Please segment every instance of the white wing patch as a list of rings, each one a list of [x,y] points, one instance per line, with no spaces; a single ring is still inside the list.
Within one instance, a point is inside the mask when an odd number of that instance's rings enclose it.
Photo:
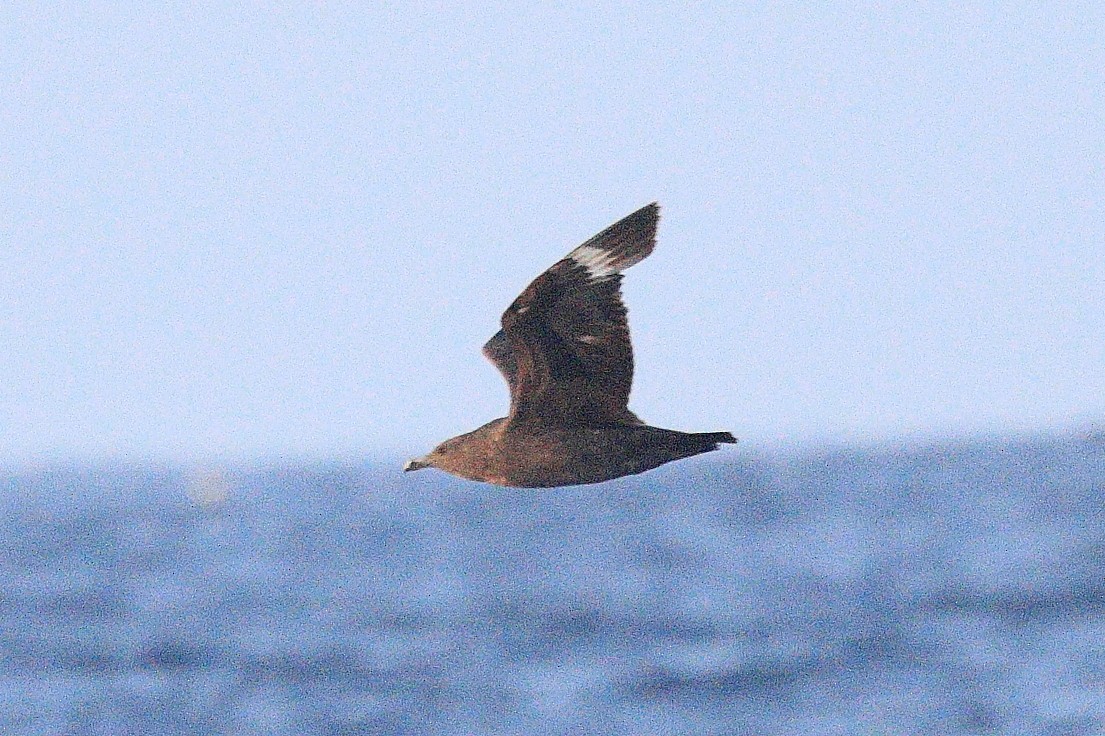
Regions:
[[[597,280],[607,278],[618,273],[619,269],[612,265],[618,258],[609,251],[589,246],[583,244],[571,252],[568,257],[587,270],[592,280]]]

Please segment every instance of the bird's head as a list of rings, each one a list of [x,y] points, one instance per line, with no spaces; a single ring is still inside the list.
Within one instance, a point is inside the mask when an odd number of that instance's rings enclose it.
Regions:
[[[466,457],[464,450],[465,443],[472,433],[452,438],[441,443],[424,456],[409,460],[404,467],[404,471],[412,471],[430,467],[455,473],[457,469],[457,463],[463,461]]]
[[[408,461],[403,468],[404,472],[414,471],[430,467],[434,467],[428,456],[421,458],[415,458]]]
[[[404,465],[404,472],[419,470],[426,468],[444,468],[446,463],[446,457],[448,450],[449,440],[436,447],[424,456],[411,459]]]

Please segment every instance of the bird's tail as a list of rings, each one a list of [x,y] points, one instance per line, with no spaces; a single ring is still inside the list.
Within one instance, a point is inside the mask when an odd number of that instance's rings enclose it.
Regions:
[[[717,450],[720,444],[733,444],[737,442],[736,438],[728,432],[687,433],[673,432],[669,446],[674,452],[674,460]]]
[[[714,445],[709,449],[717,449],[717,444],[733,444],[737,443],[737,439],[729,432],[708,432],[706,433],[691,433],[690,436],[700,441],[705,445]]]
[[[669,462],[717,450],[720,444],[731,444],[737,441],[730,432],[687,433],[679,431],[648,426],[626,425],[624,438],[627,442],[627,462],[626,469],[628,473],[639,473],[659,466]]]

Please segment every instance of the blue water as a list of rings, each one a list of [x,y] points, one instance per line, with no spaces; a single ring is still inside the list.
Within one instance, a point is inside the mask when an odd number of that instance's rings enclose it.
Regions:
[[[583,488],[519,492],[466,483],[429,471],[404,475],[394,466],[328,466],[206,471],[59,470],[0,476],[0,734],[848,734],[1105,734],[1105,442],[1093,437],[766,456],[735,451],[671,465],[644,476]]]

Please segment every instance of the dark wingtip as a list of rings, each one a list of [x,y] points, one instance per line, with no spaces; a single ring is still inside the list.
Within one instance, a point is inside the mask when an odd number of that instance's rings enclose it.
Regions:
[[[627,216],[611,226],[607,230],[623,230],[631,232],[636,232],[646,237],[654,240],[659,217],[659,202],[652,202]]]
[[[654,239],[659,216],[659,202],[652,202],[624,217],[608,227],[603,232],[596,236],[596,239],[604,236],[608,237],[618,234],[624,237],[634,233],[638,239]]]

